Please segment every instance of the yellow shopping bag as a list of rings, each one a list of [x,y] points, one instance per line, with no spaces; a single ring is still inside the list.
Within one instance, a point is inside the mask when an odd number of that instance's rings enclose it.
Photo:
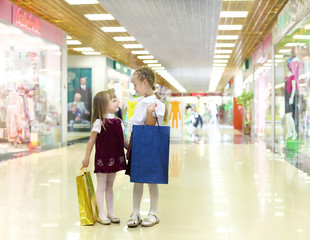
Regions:
[[[82,226],[95,224],[98,216],[98,209],[96,203],[96,197],[90,173],[87,169],[83,168],[80,176],[76,177],[77,189],[79,206],[80,216],[80,221]]]

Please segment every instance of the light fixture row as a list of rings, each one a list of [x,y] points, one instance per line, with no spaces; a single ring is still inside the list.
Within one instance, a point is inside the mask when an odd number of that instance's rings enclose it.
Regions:
[[[139,55],[136,57],[141,60],[164,78],[168,82],[175,87],[181,92],[187,92],[167,71],[164,67],[155,60],[153,56],[149,55],[150,53],[146,50],[132,50],[131,53],[135,55]],[[115,18],[110,14],[85,14],[84,16],[91,21],[98,21],[115,20]],[[93,50],[95,49],[88,47],[77,47],[72,50],[79,51],[85,55],[101,55],[101,53]],[[98,0],[64,0],[68,3],[72,5],[87,4],[99,4]],[[106,33],[127,32],[127,30],[123,27],[100,27],[101,30]],[[131,36],[125,36],[123,37],[113,37],[114,40],[118,42],[134,42],[137,40]],[[126,44],[121,45],[127,49],[143,49],[143,46],[140,44]],[[81,45],[82,43],[77,40],[73,40],[71,36],[67,36],[67,45]]]

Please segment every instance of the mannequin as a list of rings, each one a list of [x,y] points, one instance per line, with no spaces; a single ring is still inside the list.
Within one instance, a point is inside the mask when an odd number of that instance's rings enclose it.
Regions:
[[[287,63],[289,70],[288,76],[286,77],[285,86],[285,119],[287,131],[287,135],[286,135],[285,139],[291,138],[292,136],[292,140],[296,140],[298,136],[297,132],[296,131],[294,118],[298,118],[298,116],[295,116],[295,108],[297,104],[298,98],[298,91],[299,87],[298,80],[299,63],[297,58],[296,57],[292,57],[287,60]]]

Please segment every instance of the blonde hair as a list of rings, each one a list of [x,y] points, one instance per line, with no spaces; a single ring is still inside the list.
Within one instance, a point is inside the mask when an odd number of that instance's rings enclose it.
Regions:
[[[114,98],[116,98],[115,91],[114,89],[108,89],[110,90],[98,92],[95,96],[93,102],[93,109],[91,121],[91,125],[93,126],[93,123],[97,120],[95,119],[100,119],[102,125],[105,131],[105,122],[106,120],[105,115],[109,114],[108,113],[109,101]]]
[[[156,87],[155,85],[156,83],[156,76],[153,70],[147,67],[142,67],[138,69],[132,74],[134,75],[137,79],[141,81],[146,80],[149,84],[152,90],[155,91]],[[165,112],[164,121],[167,121],[168,117],[168,113],[166,105],[165,106]],[[163,100],[160,95],[156,92],[155,93],[156,97],[163,102]]]

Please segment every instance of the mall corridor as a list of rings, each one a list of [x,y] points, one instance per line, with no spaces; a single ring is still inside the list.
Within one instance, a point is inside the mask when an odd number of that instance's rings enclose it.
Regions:
[[[209,143],[171,143],[170,155],[169,184],[160,186],[159,212],[160,224],[150,228],[127,228],[126,223],[131,213],[133,184],[129,182],[129,178],[120,171],[116,178],[114,194],[115,199],[114,208],[116,215],[121,218],[121,223],[105,226],[97,223],[93,226],[80,226],[75,176],[79,175],[82,157],[85,153],[86,143],[80,143],[15,159],[0,162],[0,225],[1,239],[11,240],[20,239],[24,240],[43,239],[47,240],[130,239],[170,239],[255,240],[271,240],[308,240],[310,236],[309,223],[310,177],[285,160],[283,156],[269,152],[262,141],[243,143],[242,135],[229,129],[213,131],[204,129],[200,137],[209,138]],[[149,207],[148,188],[145,186],[141,209],[141,214],[145,217]],[[93,162],[91,162],[89,170],[93,172]],[[92,172],[95,187],[96,179]]]

